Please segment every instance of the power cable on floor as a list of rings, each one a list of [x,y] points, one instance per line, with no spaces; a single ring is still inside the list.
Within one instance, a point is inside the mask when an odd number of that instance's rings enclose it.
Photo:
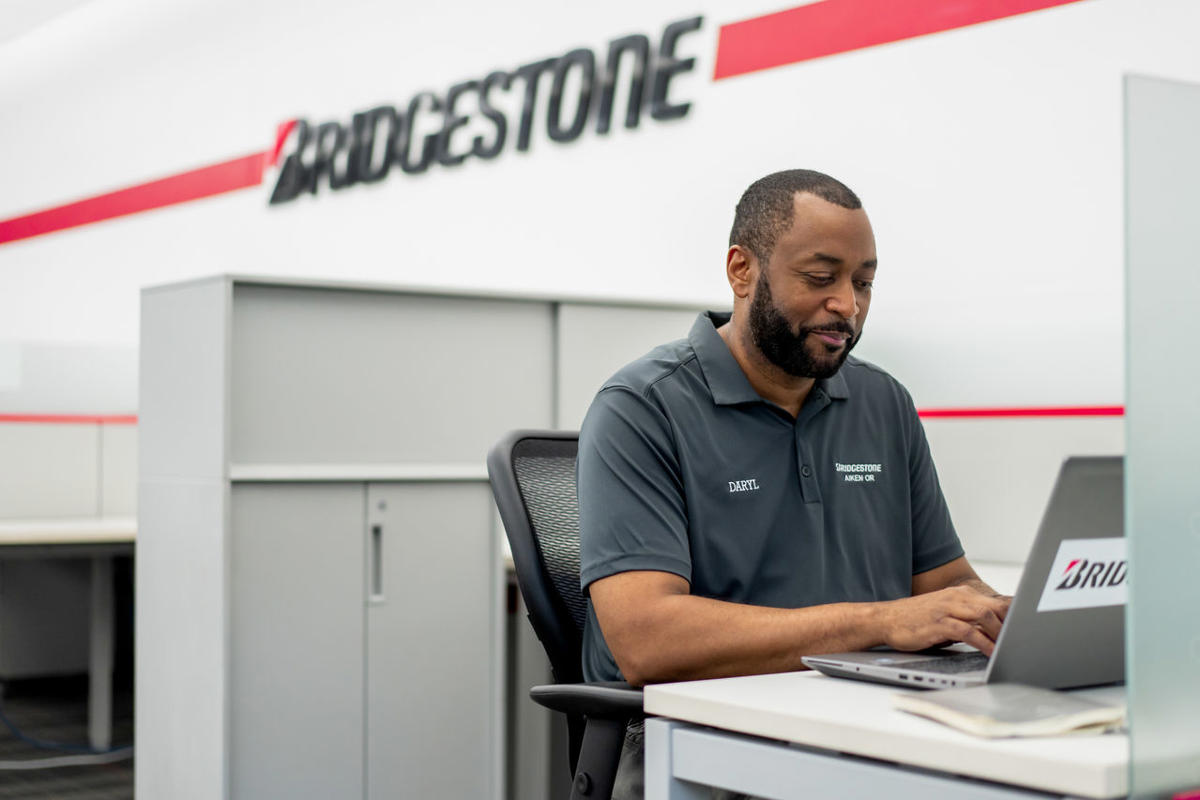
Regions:
[[[109,764],[133,758],[134,753],[132,745],[105,752],[83,755],[75,755],[23,760],[0,760],[0,770],[27,770],[50,769],[75,766],[87,766]]]
[[[69,766],[80,766],[112,763],[133,757],[134,749],[132,745],[111,748],[104,751],[98,751],[88,746],[58,743],[39,739],[25,734],[4,714],[2,705],[0,705],[0,721],[18,740],[35,748],[53,750],[71,753],[76,755],[40,759],[20,760],[0,760],[0,770],[48,769]]]

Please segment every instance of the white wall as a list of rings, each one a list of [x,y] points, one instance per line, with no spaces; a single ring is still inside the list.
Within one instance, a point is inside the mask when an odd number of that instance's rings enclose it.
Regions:
[[[704,27],[680,40],[679,54],[697,57],[696,69],[672,82],[671,99],[693,103],[686,118],[583,136],[567,146],[550,142],[539,123],[529,153],[506,150],[498,159],[446,167],[268,207],[275,171],[259,187],[0,246],[0,341],[135,346],[139,288],[221,271],[330,277],[556,294],[726,302],[723,256],[733,203],[750,180],[779,168],[808,165],[842,178],[863,197],[876,229],[881,265],[862,355],[887,367],[910,387],[919,407],[1114,405],[1122,403],[1122,271],[1121,74],[1133,72],[1200,81],[1200,5],[1190,0],[1088,0],[973,26],[717,81],[711,80],[719,25],[778,10],[780,5],[711,0],[624,0],[578,7],[538,0],[501,4],[345,2],[96,0],[0,47],[0,220],[270,148],[278,124],[293,117],[341,121],[378,103],[406,104],[411,95],[588,45],[602,54],[609,39],[634,32],[657,38],[666,23],[702,13]],[[943,475],[959,471],[976,452],[939,442]],[[1032,455],[1051,464],[1062,454],[1049,444]],[[549,89],[542,83],[539,120]]]

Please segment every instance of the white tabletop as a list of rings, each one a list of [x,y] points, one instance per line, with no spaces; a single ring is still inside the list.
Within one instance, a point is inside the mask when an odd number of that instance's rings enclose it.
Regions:
[[[136,541],[136,520],[131,517],[112,517],[108,518],[64,518],[33,520],[0,520],[0,545],[42,545],[130,543]]]
[[[893,709],[890,696],[897,692],[916,691],[827,677],[813,671],[647,686],[643,702],[647,713],[743,733],[1044,790],[1098,798],[1123,796],[1127,793],[1128,737],[1123,734],[988,740],[961,733],[942,724]],[[1108,702],[1122,702],[1122,686],[1084,692]]]

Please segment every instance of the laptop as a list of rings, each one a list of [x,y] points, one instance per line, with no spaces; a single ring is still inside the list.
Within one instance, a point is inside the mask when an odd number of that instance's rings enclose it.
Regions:
[[[1124,608],[1127,586],[1127,562],[1123,524],[1123,457],[1119,457],[1069,457],[1062,465],[1011,606],[991,657],[965,645],[915,653],[885,650],[806,656],[802,663],[827,675],[919,688],[941,689],[1004,682],[1051,688],[1072,688],[1124,681]]]

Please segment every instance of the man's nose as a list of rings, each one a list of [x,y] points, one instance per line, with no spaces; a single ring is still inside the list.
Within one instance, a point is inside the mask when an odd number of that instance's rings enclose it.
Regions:
[[[828,297],[826,301],[826,309],[848,320],[856,318],[859,312],[857,300],[852,281],[841,281],[836,284],[834,290]]]

